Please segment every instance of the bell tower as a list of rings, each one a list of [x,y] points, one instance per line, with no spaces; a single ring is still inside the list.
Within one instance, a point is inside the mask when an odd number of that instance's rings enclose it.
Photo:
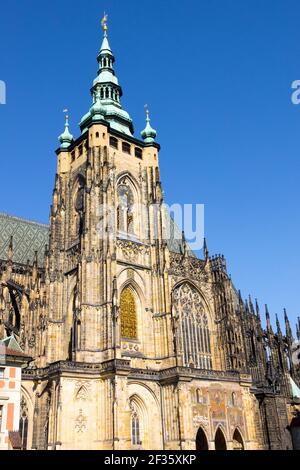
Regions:
[[[59,138],[60,146],[56,153],[58,161],[51,215],[49,258],[49,318],[46,363],[62,360],[98,363],[120,357],[136,357],[169,354],[172,342],[168,336],[155,343],[152,321],[153,312],[166,312],[166,307],[164,266],[167,262],[166,245],[162,238],[163,222],[162,195],[158,161],[159,145],[155,142],[156,132],[151,126],[148,108],[146,112],[146,126],[141,135],[142,139],[135,138],[132,120],[121,104],[122,90],[114,70],[115,59],[108,41],[106,21],[103,26],[104,36],[97,58],[99,68],[91,89],[92,105],[80,122],[81,135],[75,139],[70,132],[68,112],[66,116],[65,130]]]

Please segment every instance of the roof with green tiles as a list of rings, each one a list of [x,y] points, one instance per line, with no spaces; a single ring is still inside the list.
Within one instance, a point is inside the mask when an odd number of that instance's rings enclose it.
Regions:
[[[45,245],[49,244],[49,229],[48,225],[43,224],[27,220],[2,213],[0,213],[0,260],[7,260],[8,250],[11,236],[13,236],[13,262],[26,265],[28,259],[32,264],[36,250],[38,254],[38,265],[42,268],[45,249]]]

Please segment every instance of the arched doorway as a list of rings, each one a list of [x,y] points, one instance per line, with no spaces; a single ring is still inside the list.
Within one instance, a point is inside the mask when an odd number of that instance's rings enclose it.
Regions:
[[[219,427],[218,429],[215,436],[215,450],[220,450],[218,451],[227,450],[226,441],[223,433],[221,429]]]
[[[238,429],[236,429],[233,436],[233,450],[244,450],[244,445],[242,437]]]
[[[196,450],[199,451],[205,450],[209,450],[208,443],[206,436],[202,428],[200,427],[197,433],[196,440]]]

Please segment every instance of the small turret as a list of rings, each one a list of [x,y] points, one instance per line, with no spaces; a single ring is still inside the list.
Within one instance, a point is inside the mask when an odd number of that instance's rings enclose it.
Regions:
[[[70,133],[69,128],[69,118],[68,111],[66,110],[63,111],[66,113],[65,124],[65,129],[63,133],[59,136],[59,140],[61,144],[60,147],[62,149],[66,149],[70,146],[74,139],[72,134]]]
[[[145,129],[141,132],[141,135],[145,143],[151,143],[155,142],[155,139],[157,134],[156,130],[153,129],[150,124],[150,119],[149,110],[147,106],[146,107],[146,125]]]

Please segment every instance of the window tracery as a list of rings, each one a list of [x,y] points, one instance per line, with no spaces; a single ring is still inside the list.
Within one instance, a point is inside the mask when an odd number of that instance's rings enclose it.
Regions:
[[[207,316],[202,298],[197,289],[185,282],[174,291],[173,301],[174,309],[176,313],[179,343],[182,353],[184,366],[206,369],[212,369],[212,359],[210,333]]]
[[[20,413],[19,428],[19,432],[21,439],[22,446],[22,450],[26,450],[27,448],[28,428],[28,409],[27,404],[24,398],[25,397],[22,397],[20,405]]]
[[[129,287],[126,287],[121,294],[120,303],[121,330],[121,336],[124,338],[137,339],[137,317],[136,304],[133,292]]]

